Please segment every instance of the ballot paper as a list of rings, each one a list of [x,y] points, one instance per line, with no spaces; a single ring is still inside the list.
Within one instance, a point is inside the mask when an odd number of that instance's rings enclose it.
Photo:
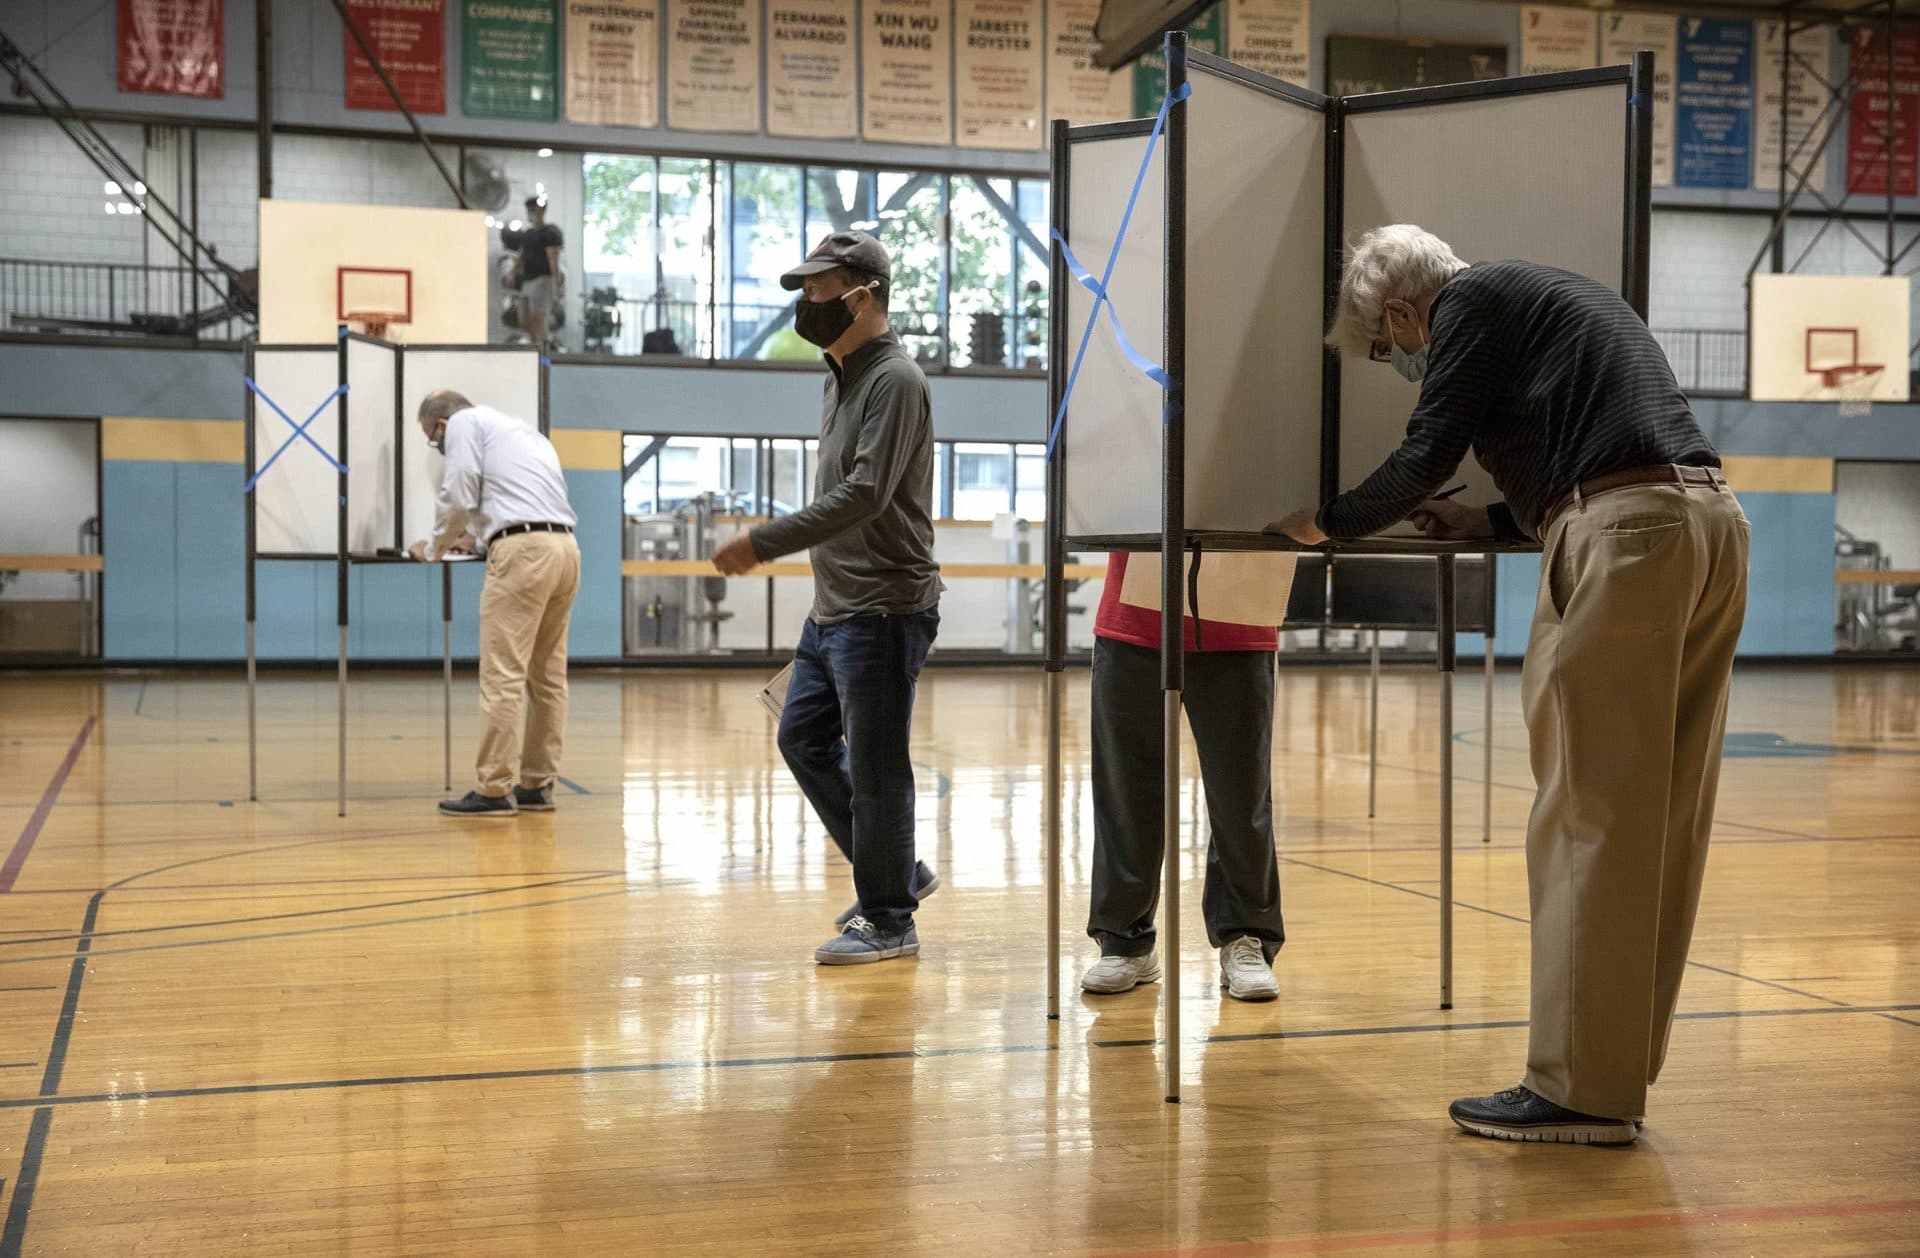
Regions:
[[[794,666],[790,663],[778,673],[758,692],[757,699],[776,720],[781,717]]]
[[[1187,611],[1211,622],[1269,627],[1281,625],[1285,618],[1298,555],[1290,552],[1246,552],[1220,551],[1205,553],[1200,568],[1195,606]],[[1161,608],[1161,565],[1159,553],[1140,552],[1129,555],[1120,595],[1121,603],[1158,612]],[[1183,574],[1191,571],[1192,556],[1188,554]]]

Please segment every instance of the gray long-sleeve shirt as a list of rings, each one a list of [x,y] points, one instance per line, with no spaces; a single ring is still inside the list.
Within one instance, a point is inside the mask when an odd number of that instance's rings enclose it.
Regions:
[[[933,450],[930,395],[924,375],[895,334],[887,332],[848,355],[843,367],[827,360],[832,373],[825,386],[815,499],[802,510],[753,528],[750,535],[755,556],[763,563],[800,550],[810,550],[815,582],[814,621],[827,625],[865,614],[911,614],[936,606],[942,587],[934,557],[931,513]]]

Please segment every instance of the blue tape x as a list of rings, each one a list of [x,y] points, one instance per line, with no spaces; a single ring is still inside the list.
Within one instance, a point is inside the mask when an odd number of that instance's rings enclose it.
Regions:
[[[1053,458],[1071,395],[1077,382],[1092,335],[1104,306],[1118,346],[1130,362],[1164,391],[1169,388],[1169,376],[1159,364],[1136,349],[1124,333],[1108,289],[1142,187],[1157,143],[1164,129],[1171,105],[1190,96],[1190,85],[1183,83],[1173,92],[1164,97],[1124,211],[1102,276],[1097,279],[1077,258],[1057,229],[1051,235],[1074,279],[1094,294],[1094,305],[1082,335],[1047,443],[1046,458]]]
[[[243,492],[251,492],[262,477],[296,440],[306,440],[339,474],[347,471],[346,465],[334,459],[307,431],[308,427],[338,398],[349,390],[347,384],[341,384],[320,403],[304,421],[296,422],[249,377],[243,377],[247,387],[292,428],[293,432],[248,481]]]

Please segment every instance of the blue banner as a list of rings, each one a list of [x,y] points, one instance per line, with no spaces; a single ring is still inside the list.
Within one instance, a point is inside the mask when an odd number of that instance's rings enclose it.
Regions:
[[[1679,43],[1675,89],[1675,128],[1676,186],[1744,189],[1751,183],[1754,100],[1754,57],[1753,24],[1749,21],[1682,17],[1679,22]]]

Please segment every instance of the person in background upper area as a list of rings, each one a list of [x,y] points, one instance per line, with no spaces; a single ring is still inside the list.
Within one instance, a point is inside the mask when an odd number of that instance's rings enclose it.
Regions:
[[[1542,576],[1522,680],[1536,792],[1527,838],[1532,950],[1530,1042],[1524,1081],[1495,1095],[1455,1100],[1448,1113],[1466,1132],[1511,1141],[1624,1144],[1632,1141],[1664,1059],[1700,894],[1716,794],[1730,677],[1746,603],[1749,526],[1651,331],[1620,295],[1599,281],[1528,261],[1465,264],[1438,237],[1404,223],[1367,232],[1346,264],[1330,343],[1421,383],[1403,444],[1355,490],[1290,516],[1277,527],[1305,544],[1363,537],[1407,518],[1436,539],[1542,539]],[[1472,449],[1507,500],[1486,509],[1432,497]]]
[[[836,920],[840,933],[814,951],[816,962],[835,966],[883,961],[919,952],[913,912],[939,884],[933,870],[916,859],[914,775],[909,753],[910,725],[918,676],[938,631],[941,586],[931,518],[934,431],[927,379],[887,322],[892,267],[886,249],[864,232],[829,235],[780,282],[787,291],[802,290],[794,318],[797,334],[824,351],[830,377],[825,381],[815,498],[803,509],[738,534],[715,553],[714,564],[723,575],[739,575],[786,554],[809,549],[816,596],[795,654],[777,742],[799,785],[853,869],[857,902]]]
[[[469,532],[487,561],[480,607],[480,699],[485,728],[477,759],[477,787],[461,799],[442,801],[440,812],[455,816],[512,817],[519,811],[552,811],[568,705],[567,638],[571,609],[579,586],[580,554],[572,531],[576,522],[555,448],[533,423],[469,401],[456,391],[439,389],[421,402],[417,418],[428,442],[446,457],[432,537],[414,544],[410,552],[416,560],[432,561],[461,548]]]
[[[561,258],[564,242],[561,230],[546,221],[546,199],[544,195],[528,197],[524,205],[530,219],[524,229],[502,228],[502,245],[517,252],[510,280],[520,295],[519,312],[520,326],[544,353],[550,340],[549,321],[553,305],[565,298],[565,278]]]

